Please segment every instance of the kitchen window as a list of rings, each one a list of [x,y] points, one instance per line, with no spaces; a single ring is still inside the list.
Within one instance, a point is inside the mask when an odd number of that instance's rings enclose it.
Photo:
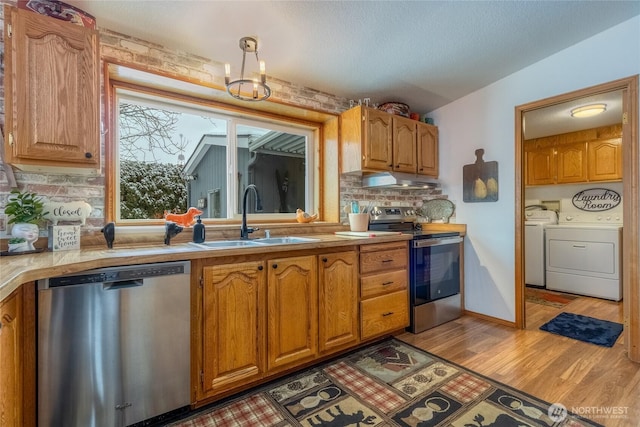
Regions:
[[[250,184],[255,184],[261,197],[259,206],[251,193],[249,198],[248,214],[264,220],[292,219],[297,208],[310,212],[314,212],[314,141],[316,129],[302,125],[261,118],[214,108],[201,103],[189,102],[169,96],[161,96],[159,91],[148,92],[116,87],[114,93],[115,145],[112,156],[114,164],[113,197],[115,221],[119,223],[157,223],[162,220],[164,212],[183,213],[192,205],[203,211],[202,218],[208,222],[227,222],[240,219],[243,190]]]

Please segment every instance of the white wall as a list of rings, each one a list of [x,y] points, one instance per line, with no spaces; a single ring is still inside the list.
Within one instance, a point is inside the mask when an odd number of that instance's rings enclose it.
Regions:
[[[465,244],[465,305],[467,310],[510,321],[515,321],[515,193],[515,137],[514,110],[516,106],[579,89],[634,75],[640,73],[640,15],[577,44],[467,96],[451,103],[431,113],[440,132],[440,178],[445,193],[456,202],[456,222],[467,224],[468,235]],[[484,161],[498,161],[499,169],[499,201],[485,203],[464,203],[462,195],[462,167],[474,163],[476,148],[485,148]]]

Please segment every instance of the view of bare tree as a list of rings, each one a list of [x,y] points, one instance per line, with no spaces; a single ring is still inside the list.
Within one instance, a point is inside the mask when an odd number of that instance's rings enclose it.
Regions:
[[[120,103],[120,159],[157,162],[159,154],[163,153],[171,155],[175,155],[184,150],[186,142],[183,138],[177,142],[172,139],[180,113],[128,103]]]
[[[184,162],[184,151],[189,142],[181,133],[175,139],[176,125],[181,113],[122,102],[120,106],[120,214],[122,219],[160,219],[165,211],[180,213],[186,211],[187,197],[186,183],[182,174],[182,166]],[[167,162],[167,155],[178,155],[177,162]]]

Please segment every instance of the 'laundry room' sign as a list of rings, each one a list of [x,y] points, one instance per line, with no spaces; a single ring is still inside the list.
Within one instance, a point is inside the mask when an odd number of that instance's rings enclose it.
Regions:
[[[610,210],[616,207],[620,204],[621,200],[620,194],[613,190],[601,188],[585,189],[577,193],[573,196],[572,201],[573,205],[577,208],[584,211],[595,212]]]

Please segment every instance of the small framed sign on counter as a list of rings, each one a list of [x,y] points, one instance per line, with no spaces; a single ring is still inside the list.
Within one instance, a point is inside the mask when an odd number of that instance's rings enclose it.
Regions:
[[[80,225],[75,225],[53,226],[54,225],[48,227],[48,249],[52,251],[59,251],[80,249],[80,238],[81,234],[80,229]]]

